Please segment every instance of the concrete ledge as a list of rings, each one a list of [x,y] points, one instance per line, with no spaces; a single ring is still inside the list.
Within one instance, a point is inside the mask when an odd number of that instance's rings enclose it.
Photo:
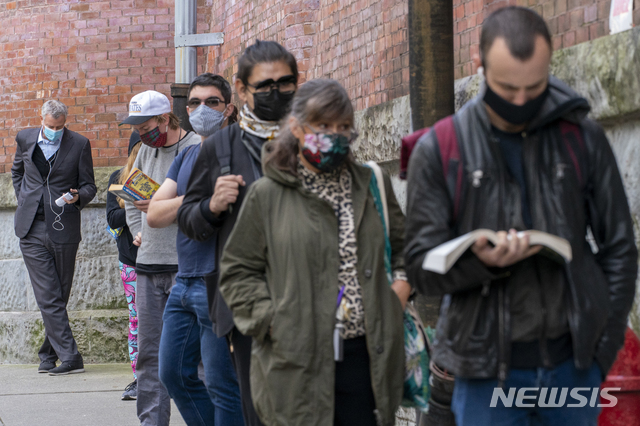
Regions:
[[[108,180],[113,171],[117,170],[121,167],[102,167],[98,168],[94,168],[94,175],[97,188],[97,193],[95,198],[90,203],[90,205],[103,206],[106,204],[106,197],[108,186]],[[17,207],[17,203],[11,177],[11,172],[0,174],[0,209],[14,209]]]
[[[84,359],[85,363],[128,362],[127,340],[128,336],[128,310],[124,309],[102,310],[69,311],[70,322],[73,333]],[[18,364],[25,363],[39,363],[37,352],[44,339],[44,326],[39,312],[0,312],[0,363]]]

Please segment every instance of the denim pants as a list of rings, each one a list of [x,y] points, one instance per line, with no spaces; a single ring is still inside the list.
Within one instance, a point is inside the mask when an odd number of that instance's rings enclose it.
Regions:
[[[458,426],[472,425],[477,426],[536,426],[540,425],[551,426],[566,426],[571,425],[596,426],[600,410],[597,406],[600,402],[600,397],[595,402],[595,407],[591,407],[593,388],[599,388],[601,384],[601,371],[595,360],[589,370],[579,370],[575,368],[574,360],[571,358],[552,369],[541,368],[533,369],[511,369],[503,389],[504,395],[509,395],[510,389],[515,388],[515,396],[511,407],[505,407],[503,400],[494,396],[494,390],[499,385],[495,379],[472,379],[456,378],[452,403],[452,408]],[[526,404],[533,404],[533,407],[516,407],[517,395],[520,388],[547,388],[544,401],[548,403],[561,401],[562,388],[566,388],[566,402],[559,407],[542,407],[538,402],[541,391],[529,390],[523,394],[528,397],[535,395],[535,398],[521,400]],[[585,407],[568,407],[569,404],[578,404],[584,402],[571,397],[571,391],[575,388],[585,388],[578,393],[587,400]],[[496,404],[491,408],[493,397]],[[550,397],[554,397],[553,402]]]
[[[178,277],[169,297],[163,316],[163,330],[160,343],[159,368],[160,379],[175,402],[185,422],[190,426],[198,425],[239,426],[243,424],[239,387],[225,337],[217,337],[214,333],[208,313],[207,292],[203,278],[182,278]],[[206,385],[198,377],[198,364],[203,361]]]

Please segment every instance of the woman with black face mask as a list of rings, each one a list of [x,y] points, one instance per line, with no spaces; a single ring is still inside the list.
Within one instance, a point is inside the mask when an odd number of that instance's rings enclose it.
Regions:
[[[244,420],[247,426],[261,425],[252,403],[249,379],[251,351],[251,338],[241,334],[234,324],[231,312],[218,291],[219,262],[223,248],[234,226],[247,190],[252,183],[262,177],[262,147],[266,142],[275,138],[280,131],[279,122],[288,112],[292,98],[297,88],[298,72],[296,61],[292,54],[275,41],[259,41],[248,47],[239,60],[235,86],[243,105],[239,115],[239,122],[220,130],[205,140],[194,166],[183,202],[178,212],[178,223],[181,230],[187,237],[200,241],[216,238],[216,270],[206,278],[210,318],[217,336],[227,336],[240,387]]]
[[[355,139],[353,107],[345,89],[335,80],[318,79],[306,82],[294,97],[291,114],[278,138],[267,146],[264,164],[265,177],[250,189],[236,226],[225,248],[221,263],[220,290],[233,312],[238,329],[254,338],[251,374],[255,407],[265,425],[365,426],[388,425],[395,423],[395,412],[402,398],[405,357],[402,311],[412,290],[405,275],[403,255],[404,218],[393,192],[390,179],[381,173],[379,182],[370,168],[354,163],[350,145]],[[384,187],[387,197],[383,200],[379,187]]]

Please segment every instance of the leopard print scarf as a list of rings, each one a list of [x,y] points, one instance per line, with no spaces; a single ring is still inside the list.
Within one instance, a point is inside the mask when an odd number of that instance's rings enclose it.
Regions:
[[[332,206],[339,223],[338,236],[339,244],[338,248],[340,264],[336,285],[340,288],[344,285],[343,307],[345,314],[341,321],[344,326],[341,337],[348,339],[365,335],[364,310],[362,299],[362,290],[357,275],[357,246],[355,224],[355,219],[352,201],[352,176],[345,166],[332,172],[315,174],[299,163],[298,172],[304,188],[317,195]]]

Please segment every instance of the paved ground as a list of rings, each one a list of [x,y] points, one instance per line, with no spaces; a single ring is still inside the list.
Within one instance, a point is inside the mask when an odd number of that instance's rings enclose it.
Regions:
[[[84,374],[54,377],[37,373],[37,365],[0,365],[0,426],[137,426],[137,422],[135,401],[121,401],[120,396],[125,386],[132,380],[131,367],[127,364],[105,364],[103,365],[86,365]],[[171,426],[184,426],[185,424],[176,407],[172,404],[172,413]]]

